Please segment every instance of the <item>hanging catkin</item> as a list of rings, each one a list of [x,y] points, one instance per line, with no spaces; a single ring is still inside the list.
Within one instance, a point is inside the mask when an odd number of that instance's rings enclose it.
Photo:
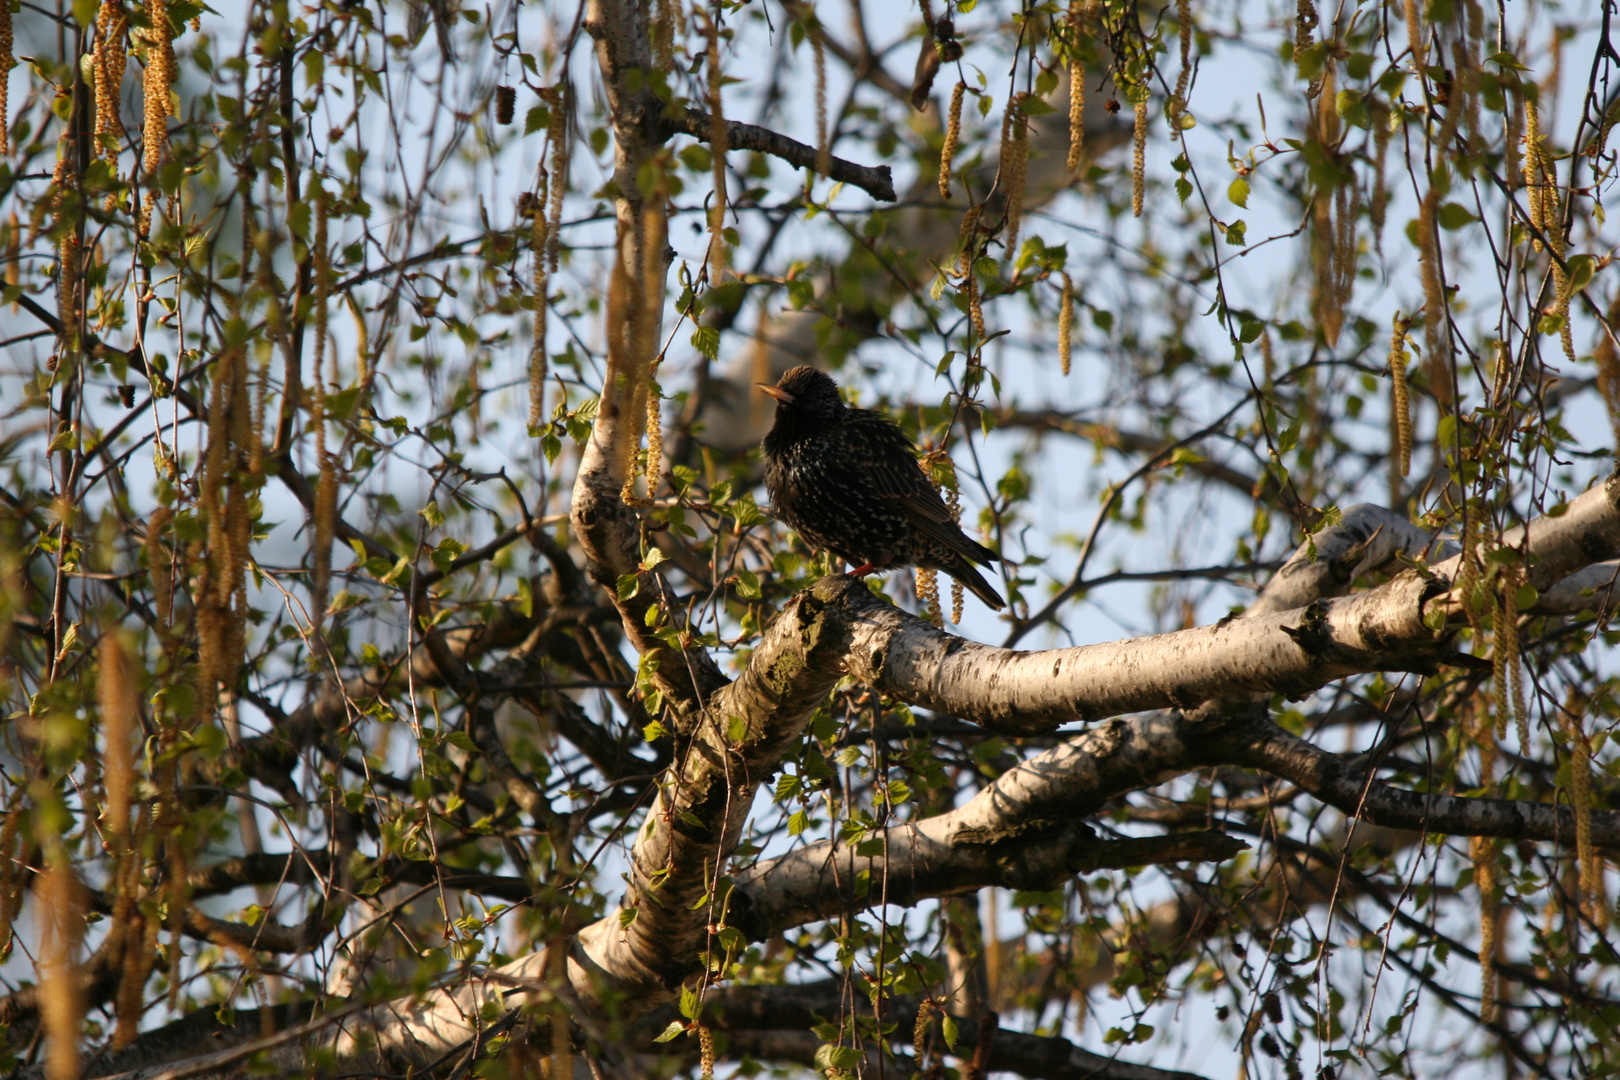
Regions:
[[[1602,876],[1604,865],[1597,855],[1592,840],[1592,801],[1591,784],[1592,746],[1583,724],[1583,708],[1579,698],[1573,696],[1565,711],[1571,750],[1569,798],[1575,821],[1576,856],[1578,871],[1578,889],[1583,907],[1592,917],[1606,921],[1607,906],[1601,899],[1603,892]]]
[[[125,134],[120,115],[120,91],[127,64],[127,48],[125,40],[128,27],[128,17],[120,0],[103,0],[96,19],[97,42],[94,54],[96,116],[95,129],[98,154],[116,163],[120,143]],[[115,204],[113,196],[109,196],[109,202]]]
[[[950,189],[952,163],[960,140],[961,114],[966,88],[965,83],[958,81],[953,90],[948,112],[948,120],[941,152],[938,185],[941,196],[946,199],[951,198]]]
[[[1493,838],[1473,836],[1470,840],[1470,852],[1475,869],[1475,883],[1479,894],[1480,912],[1480,936],[1478,958],[1481,974],[1480,1017],[1483,1023],[1493,1023],[1496,1017],[1497,999],[1497,978],[1494,966],[1497,949],[1496,844]]]
[[[917,595],[928,620],[937,627],[943,625],[943,615],[940,604],[937,571],[928,568],[919,567],[915,569],[915,582]]]
[[[531,258],[533,329],[528,368],[529,406],[529,429],[531,436],[537,436],[544,417],[545,391],[548,358],[546,340],[548,320],[546,251],[548,224],[545,210],[548,176],[542,173],[538,196],[532,205],[531,230]]]
[[[8,78],[10,70],[16,65],[13,53],[14,37],[11,13],[9,3],[0,3],[0,155],[8,155],[10,150],[9,137],[9,117]]]
[[[1617,446],[1620,447],[1620,351],[1615,342],[1616,328],[1620,328],[1620,290],[1611,300],[1607,312],[1606,325],[1600,324],[1598,328],[1598,338],[1593,354],[1596,371],[1596,387],[1609,415]]]
[[[1543,149],[1539,129],[1538,111],[1535,102],[1526,96],[1524,107],[1525,133],[1523,137],[1524,151],[1522,165],[1522,170],[1526,191],[1527,211],[1531,224],[1544,235],[1548,229],[1549,219],[1546,202],[1547,184],[1542,168],[1541,154]],[[1540,236],[1532,237],[1532,248],[1538,252],[1544,249]]]
[[[657,373],[662,357],[655,357],[648,373],[645,426],[647,434],[646,481],[646,496],[649,501],[656,497],[662,474],[661,392],[657,380]]]
[[[708,270],[710,284],[718,284],[723,280],[727,254],[724,233],[727,196],[726,159],[728,148],[728,131],[723,112],[722,94],[723,76],[720,59],[720,30],[717,13],[711,13],[708,36],[708,104],[710,112],[710,142],[712,166],[713,192],[710,213],[711,239]]]
[[[105,791],[104,819],[106,832],[112,840],[115,855],[121,853],[129,831],[129,813],[135,777],[131,745],[138,728],[138,687],[135,682],[131,659],[118,633],[107,633],[99,645],[98,695],[105,749],[102,774]]]
[[[146,32],[147,54],[143,77],[143,167],[149,173],[155,172],[165,160],[168,139],[166,122],[170,115],[170,97],[176,73],[173,66],[171,31],[167,0],[147,0],[146,9],[150,25]]]
[[[548,132],[552,160],[549,182],[549,204],[547,210],[546,260],[548,274],[555,274],[559,266],[561,217],[570,166],[571,119],[573,102],[571,83],[563,81],[550,90],[551,113]]]
[[[1069,375],[1071,368],[1073,313],[1073,286],[1071,276],[1066,272],[1062,272],[1063,283],[1061,295],[1058,325],[1058,349],[1061,372],[1064,376]]]
[[[1168,105],[1168,110],[1173,132],[1179,130],[1178,120],[1186,108],[1192,70],[1191,58],[1193,37],[1193,24],[1191,0],[1177,0],[1177,17],[1179,34],[1180,66],[1174,93]],[[1073,118],[1071,115],[1071,143]]]
[[[1409,392],[1406,375],[1408,356],[1405,339],[1411,322],[1397,311],[1394,317],[1388,360],[1392,377],[1391,474],[1391,502],[1398,502],[1403,485],[1400,480],[1409,475],[1413,439]]]
[[[656,0],[655,9],[655,21],[653,31],[653,47],[656,69],[660,72],[667,74],[673,70],[673,41],[675,36],[677,15],[675,6],[671,0]]]
[[[931,1002],[925,1000],[918,1008],[914,1025],[912,1042],[914,1059],[917,1070],[927,1076],[927,1064],[928,1046],[932,1015]]]
[[[1145,153],[1148,121],[1147,94],[1144,87],[1142,92],[1134,96],[1133,162],[1132,167],[1132,211],[1134,216],[1139,217],[1143,214],[1145,191]]]
[[[162,533],[173,513],[167,507],[159,506],[147,518],[144,542],[144,557],[151,579],[157,614],[160,622],[166,627],[172,624],[173,580],[168,549],[162,540]]]
[[[1373,231],[1374,248],[1381,253],[1382,234],[1385,222],[1388,203],[1387,173],[1387,154],[1391,133],[1391,122],[1394,118],[1393,111],[1379,102],[1372,110],[1372,130],[1374,145],[1374,184],[1369,216]]]
[[[1006,255],[1010,259],[1016,259],[1027,177],[1028,147],[1028,116],[1026,108],[1027,93],[1019,93],[1010,101],[1004,123],[1002,146],[1002,176],[1008,180],[1006,217],[1007,227]]]
[[[64,851],[54,854],[35,892],[41,929],[39,1002],[42,1027],[49,1040],[44,1071],[49,1080],[78,1080],[80,1073],[79,1041],[84,1017],[83,982],[78,956],[85,932],[83,888]]]
[[[701,1024],[698,1030],[700,1049],[700,1080],[714,1080],[715,1049],[712,1031],[707,1024]]]
[[[1068,12],[1068,26],[1070,37],[1068,51],[1069,99],[1069,146],[1066,168],[1072,174],[1079,168],[1084,152],[1084,112],[1085,68],[1081,45],[1083,38],[1083,15],[1082,0],[1070,0]]]
[[[328,335],[331,277],[328,244],[329,200],[324,188],[317,188],[315,194],[315,231],[312,255],[315,290],[313,318],[314,326],[314,385],[311,400],[311,423],[314,429],[316,458],[319,471],[314,508],[314,567],[310,618],[313,630],[319,633],[324,621],[331,577],[331,560],[337,513],[336,455],[327,446],[328,396],[329,383],[324,368]]]
[[[1404,0],[1404,13],[1409,40],[1409,47],[1412,57],[1413,66],[1421,81],[1426,78],[1426,66],[1420,14],[1418,0]]]
[[[145,34],[146,54],[143,76],[143,168],[148,177],[148,188],[138,213],[137,230],[142,237],[150,235],[152,218],[157,202],[155,174],[168,156],[167,120],[171,114],[171,95],[176,75],[167,0],[147,0],[146,8],[150,25]]]
[[[817,150],[816,171],[819,176],[826,177],[830,170],[830,144],[827,99],[825,49],[819,22],[811,21],[810,32],[814,70],[814,91],[816,144]]]

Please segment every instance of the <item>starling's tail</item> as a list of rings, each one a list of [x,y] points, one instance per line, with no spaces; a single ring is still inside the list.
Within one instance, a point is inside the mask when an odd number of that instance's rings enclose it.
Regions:
[[[966,559],[958,558],[950,566],[940,567],[947,573],[960,582],[977,597],[993,610],[1002,610],[1005,606],[1005,601],[996,591]]]

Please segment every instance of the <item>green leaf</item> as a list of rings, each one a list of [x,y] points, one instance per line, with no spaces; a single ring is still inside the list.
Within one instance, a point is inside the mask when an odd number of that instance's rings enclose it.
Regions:
[[[686,1031],[686,1025],[677,1020],[672,1020],[654,1040],[657,1044],[671,1041]]]
[[[1233,180],[1228,189],[1228,198],[1233,204],[1246,209],[1251,186],[1245,177],[1240,176]]]
[[[955,1019],[949,1013],[942,1016],[942,1032],[944,1040],[948,1049],[954,1052],[956,1048],[959,1036],[959,1028]]]
[[[621,576],[617,583],[617,596],[620,601],[626,601],[635,597],[639,593],[640,578],[638,573],[632,572]]]
[[[1581,291],[1590,283],[1597,269],[1597,259],[1591,255],[1577,255],[1569,258],[1567,262],[1567,276],[1569,293],[1575,293]]]
[[[831,1070],[852,1071],[862,1060],[862,1053],[856,1048],[824,1044],[815,1052],[814,1063],[817,1071],[824,1072]]]
[[[717,328],[705,325],[701,325],[694,329],[690,340],[693,347],[701,354],[711,360],[718,358],[720,340],[720,334]]]
[[[683,986],[680,993],[679,1010],[681,1015],[689,1020],[696,1020],[701,1005],[696,991],[691,986]]]
[[[1448,202],[1441,206],[1438,212],[1438,219],[1441,227],[1449,231],[1455,231],[1463,228],[1479,220],[1467,207],[1455,202]]]

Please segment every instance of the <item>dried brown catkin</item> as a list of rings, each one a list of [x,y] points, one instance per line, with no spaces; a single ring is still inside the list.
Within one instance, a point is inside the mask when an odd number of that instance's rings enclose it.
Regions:
[[[331,277],[328,247],[329,198],[323,189],[317,189],[315,200],[315,231],[312,255],[315,284],[314,312],[314,385],[311,400],[311,423],[314,428],[316,457],[319,470],[315,506],[314,539],[314,569],[310,618],[313,627],[318,633],[324,621],[331,576],[331,550],[335,535],[337,500],[336,457],[327,446],[328,382],[324,364],[327,346]]]
[[[1191,59],[1193,36],[1193,24],[1191,0],[1177,0],[1177,17],[1179,34],[1180,66],[1174,93],[1169,104],[1170,117],[1174,125],[1186,108],[1192,70]]]
[[[950,199],[951,168],[960,138],[961,114],[966,88],[965,83],[958,81],[953,90],[948,112],[948,117],[944,140],[941,151],[938,185],[941,196],[946,199]]]
[[[14,36],[10,6],[8,2],[0,4],[0,155],[9,154],[9,115],[8,78],[10,70],[15,66],[15,59],[13,54]]]
[[[825,178],[830,170],[831,159],[827,99],[825,50],[819,23],[813,23],[810,32],[814,70],[814,90],[816,145],[817,150],[816,173]]]

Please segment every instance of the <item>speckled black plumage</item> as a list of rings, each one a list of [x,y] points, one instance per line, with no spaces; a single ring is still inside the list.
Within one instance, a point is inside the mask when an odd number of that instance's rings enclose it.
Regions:
[[[777,516],[813,545],[831,551],[846,561],[880,570],[910,565],[942,571],[954,577],[994,610],[1004,608],[1004,601],[971,564],[993,565],[1000,557],[964,534],[920,466],[913,443],[891,418],[881,413],[847,406],[830,376],[809,366],[799,366],[785,373],[775,387],[761,387],[777,399],[775,423],[763,443],[766,466],[765,480]]]

